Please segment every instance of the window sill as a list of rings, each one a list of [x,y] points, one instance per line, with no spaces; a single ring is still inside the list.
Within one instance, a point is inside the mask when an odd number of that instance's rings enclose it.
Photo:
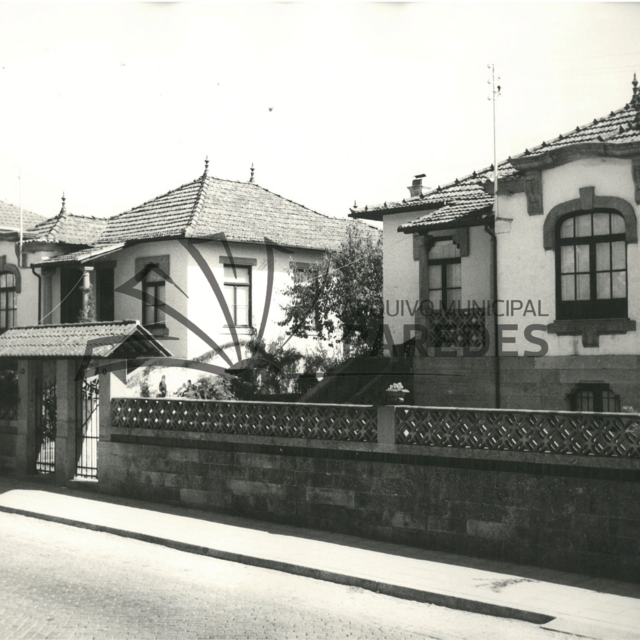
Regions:
[[[604,319],[583,319],[557,320],[547,326],[547,332],[559,335],[582,335],[582,342],[584,347],[599,347],[599,335],[623,334],[636,330],[636,322],[627,318],[606,318]]]
[[[145,329],[151,333],[155,337],[164,337],[169,336],[169,329],[164,325],[149,325],[145,326],[143,325]]]
[[[251,335],[255,331],[253,327],[235,327],[236,335]],[[225,335],[231,335],[231,330],[229,325],[223,325],[223,329],[222,333]]]

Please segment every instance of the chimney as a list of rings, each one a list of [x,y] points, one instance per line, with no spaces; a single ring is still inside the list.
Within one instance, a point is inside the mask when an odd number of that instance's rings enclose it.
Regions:
[[[426,174],[420,174],[415,176],[410,187],[408,187],[410,194],[412,198],[422,196],[428,189],[428,187],[422,185],[422,179],[426,177]]]

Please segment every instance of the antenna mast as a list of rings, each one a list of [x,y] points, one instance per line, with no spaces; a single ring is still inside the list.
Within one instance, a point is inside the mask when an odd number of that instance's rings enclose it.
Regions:
[[[495,65],[493,64],[488,64],[487,67],[490,71],[491,76],[487,83],[491,85],[491,96],[487,99],[492,101],[493,121],[493,153],[494,159],[493,163],[494,169],[494,211],[496,221],[499,217],[498,206],[498,171],[497,148],[496,119],[496,103],[497,99],[501,94],[501,86],[497,84],[500,80],[500,76],[496,76]]]
[[[19,269],[23,266],[23,219],[22,196],[21,168],[19,171],[19,197],[20,219],[19,249],[18,262]]]

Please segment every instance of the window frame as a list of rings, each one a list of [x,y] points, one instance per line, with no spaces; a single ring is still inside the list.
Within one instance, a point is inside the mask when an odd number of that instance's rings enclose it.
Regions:
[[[555,275],[556,297],[556,319],[561,320],[592,320],[628,317],[628,292],[627,227],[625,218],[618,210],[606,208],[598,208],[591,210],[574,211],[558,218],[555,231]],[[610,246],[615,242],[625,242],[625,298],[597,299],[597,261],[596,245],[606,243]],[[590,296],[589,300],[562,300],[562,246],[589,245],[589,286]],[[609,235],[593,235],[593,215],[599,213],[614,214],[620,216],[625,224],[625,231],[621,233],[611,234],[611,226]],[[589,236],[561,238],[561,227],[568,220],[587,215],[591,216],[592,232]],[[610,259],[609,274],[619,270],[614,270]],[[576,275],[581,272],[573,271]]]
[[[231,317],[236,328],[249,329],[253,327],[252,318],[252,265],[226,264],[223,264],[223,285],[225,292],[227,287],[233,288],[233,300],[231,305],[227,299],[227,303]],[[237,289],[242,288],[247,289],[247,324],[238,324],[237,317]],[[247,283],[240,282],[236,279],[232,280],[227,280],[226,271],[225,267],[233,269],[237,272],[238,270],[242,269],[247,271]]]
[[[166,283],[164,280],[152,281],[150,282],[143,279],[142,284],[142,325],[147,328],[162,328],[166,327],[165,317],[166,295]],[[149,323],[147,315],[149,309],[151,309],[153,314],[153,321]],[[157,297],[160,289],[163,293],[162,297]],[[161,313],[162,320],[159,319]]]
[[[0,271],[0,276],[6,276],[12,278],[13,282],[12,286],[0,286],[0,298],[4,297],[5,301],[5,308],[0,310],[0,315],[4,315],[5,326],[0,328],[0,334],[17,325],[17,296],[18,292],[17,281],[15,274],[7,270]],[[13,307],[9,308],[9,294],[12,293]],[[12,324],[9,323],[9,312],[13,311],[12,318]]]
[[[621,409],[620,395],[614,393],[608,383],[599,382],[587,383],[586,382],[577,384],[567,397],[569,401],[571,411],[583,412],[606,413],[619,413]],[[583,393],[589,393],[593,394],[593,408],[590,409],[578,408],[579,402],[579,396]],[[607,394],[607,404],[613,402],[613,410],[609,407],[604,409],[605,399],[605,394]]]
[[[455,256],[457,257],[437,258],[431,258],[427,257],[427,267],[428,271],[432,266],[440,266],[440,288],[435,288],[431,286],[431,280],[428,273],[429,283],[429,300],[431,300],[430,296],[432,291],[441,291],[440,310],[448,310],[451,304],[457,302],[459,307],[461,305],[462,287],[462,273],[460,270],[460,286],[456,287],[449,287],[447,280],[447,265],[452,264],[459,264],[461,269],[461,263],[462,255]],[[444,237],[436,237],[433,246],[428,250],[430,251],[440,242],[444,242],[451,241],[453,245],[457,247],[459,253],[461,254],[460,250],[453,237]],[[460,290],[460,300],[448,301],[448,292],[451,290]]]
[[[152,332],[156,336],[164,336],[169,334],[166,322],[166,313],[164,309],[167,303],[166,298],[167,291],[165,278],[151,270],[158,269],[168,277],[170,277],[170,255],[156,255],[135,258],[136,280],[141,284],[141,321],[143,326]],[[148,308],[152,309],[152,318],[148,317]],[[163,296],[159,298],[158,293],[159,289],[163,291]],[[148,278],[151,273],[155,276],[152,280]],[[163,320],[157,320],[160,313]],[[148,323],[147,320],[154,320]]]

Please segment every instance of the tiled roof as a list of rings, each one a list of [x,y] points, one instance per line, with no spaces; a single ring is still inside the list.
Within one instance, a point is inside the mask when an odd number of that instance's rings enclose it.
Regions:
[[[20,227],[20,208],[0,200],[0,229],[5,230],[14,230],[19,231]],[[44,216],[23,209],[22,213],[23,219],[23,229],[26,230],[33,226],[46,220]]]
[[[96,243],[107,224],[107,219],[83,216],[62,212],[55,217],[48,219],[34,226],[29,232],[29,242],[62,243],[72,245],[91,245]]]
[[[487,193],[483,186],[493,178],[493,168],[488,168],[443,187],[439,188],[427,194],[421,199],[411,199],[420,203],[417,208],[424,208],[424,203],[440,204],[439,208],[432,211],[414,221],[401,226],[398,230],[407,230],[425,226],[433,227],[476,217],[483,214],[490,214],[493,203],[493,197]],[[515,171],[509,162],[499,165],[499,179],[507,179],[512,176]]]
[[[493,180],[493,167],[488,167],[447,185],[431,191],[421,196],[409,198],[401,201],[351,209],[351,217],[370,217],[374,214],[382,214],[403,211],[434,209],[416,220],[399,227],[399,231],[409,232],[455,222],[461,223],[470,218],[488,213],[494,198],[482,187]],[[530,149],[519,155],[499,163],[499,181],[503,183],[521,177],[520,172],[513,166],[521,159],[540,157],[548,152],[580,144],[591,143],[605,143],[612,146],[621,146],[630,143],[640,142],[640,92],[637,98],[634,84],[634,99],[624,107],[592,122]]]
[[[39,222],[29,229],[27,234],[28,242],[58,243],[72,245],[91,245],[96,243],[100,235],[106,226],[106,219],[72,214],[67,212],[65,197],[63,196],[61,210],[57,216]]]
[[[229,241],[262,242],[266,237],[275,242],[287,246],[323,249],[337,247],[345,236],[348,220],[328,217],[282,197],[256,184],[224,180],[204,174],[200,178],[108,220],[107,226],[100,238],[101,243],[172,237],[204,238],[223,233]]]
[[[125,320],[117,322],[101,322],[59,325],[42,325],[12,328],[0,335],[0,358],[33,358],[37,357],[58,358],[83,358],[87,352],[87,344],[91,349],[91,356],[100,358],[132,356],[136,353],[146,356],[166,356],[170,354],[150,333],[135,320]],[[127,341],[136,343],[138,349],[127,350],[126,345]],[[142,346],[146,353],[139,353]]]
[[[60,255],[42,261],[37,263],[33,262],[34,266],[47,266],[53,264],[72,263],[76,264],[91,261],[119,250],[125,246],[124,242],[107,245],[99,245]]]

